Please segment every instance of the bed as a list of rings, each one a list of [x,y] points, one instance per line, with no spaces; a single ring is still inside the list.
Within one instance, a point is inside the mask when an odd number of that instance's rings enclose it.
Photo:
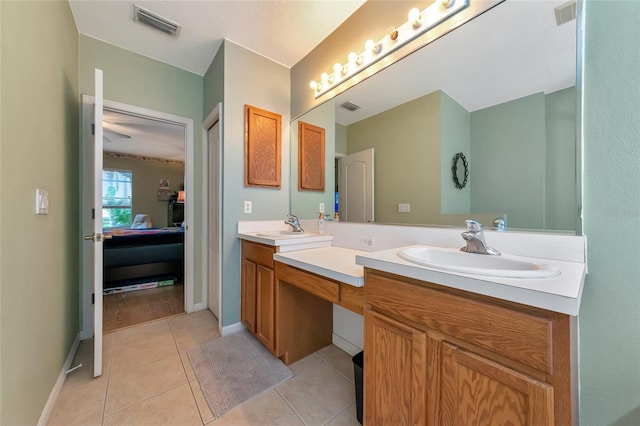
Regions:
[[[104,231],[104,235],[112,238],[104,240],[104,292],[124,291],[128,287],[144,288],[145,283],[173,281],[182,281],[184,268],[184,227],[168,227],[166,228],[131,229],[112,229]]]

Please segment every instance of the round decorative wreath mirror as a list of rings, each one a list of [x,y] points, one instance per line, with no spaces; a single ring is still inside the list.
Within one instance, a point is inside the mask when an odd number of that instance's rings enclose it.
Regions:
[[[454,156],[451,171],[452,169],[452,177],[455,185],[457,189],[462,189],[466,186],[468,179],[469,172],[468,169],[468,163],[463,153],[459,152]],[[463,170],[460,166],[460,162],[463,168]]]

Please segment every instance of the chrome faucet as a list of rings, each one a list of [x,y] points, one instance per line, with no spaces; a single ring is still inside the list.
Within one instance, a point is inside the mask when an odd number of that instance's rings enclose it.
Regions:
[[[293,232],[304,232],[302,228],[300,226],[298,217],[294,215],[288,214],[284,223],[289,225],[293,228]]]
[[[460,250],[465,252],[489,255],[500,255],[501,253],[487,244],[485,240],[483,228],[479,222],[470,219],[465,221],[468,230],[461,234],[463,238],[466,242],[466,246],[461,248]]]

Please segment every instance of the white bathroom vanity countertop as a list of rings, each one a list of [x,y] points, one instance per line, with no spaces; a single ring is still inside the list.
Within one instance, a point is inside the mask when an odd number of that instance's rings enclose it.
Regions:
[[[238,238],[267,245],[278,247],[280,252],[285,252],[303,250],[315,248],[331,246],[332,244],[333,236],[329,235],[322,235],[315,233],[309,233],[304,236],[296,236],[292,237],[284,236],[272,236],[265,235],[271,231],[261,231],[259,232],[238,232]]]
[[[432,268],[407,261],[397,255],[403,247],[374,252],[357,254],[356,263],[361,266],[445,286],[540,308],[573,316],[578,316],[585,276],[585,264],[580,262],[571,262],[537,258],[519,257],[520,259],[537,263],[544,263],[561,271],[560,276],[549,278],[508,278],[451,272],[445,272]]]
[[[357,287],[362,287],[364,284],[364,268],[356,263],[356,256],[367,252],[345,248],[331,246],[327,247],[296,251],[284,253],[281,252],[274,255],[274,259],[279,262],[310,272]]]

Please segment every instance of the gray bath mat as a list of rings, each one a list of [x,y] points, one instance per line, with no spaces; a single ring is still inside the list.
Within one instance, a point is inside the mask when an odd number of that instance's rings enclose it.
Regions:
[[[248,330],[243,330],[188,350],[188,355],[204,396],[214,417],[218,418],[234,407],[280,384],[293,376],[292,372],[277,358],[272,355]]]

